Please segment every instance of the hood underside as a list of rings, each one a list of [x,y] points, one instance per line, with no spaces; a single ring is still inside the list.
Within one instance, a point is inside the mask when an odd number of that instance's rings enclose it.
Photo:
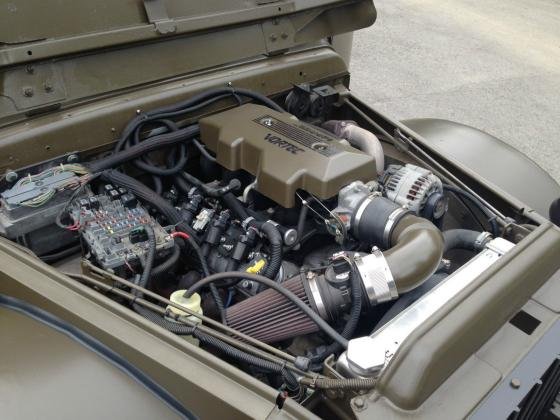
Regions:
[[[260,60],[322,43],[335,35],[353,31],[374,24],[376,13],[372,0],[297,0],[285,1],[263,0],[222,0],[189,2],[174,0],[133,0],[128,2],[71,0],[52,1],[47,8],[41,0],[8,2],[0,7],[0,125],[5,125],[34,116],[125,91],[179,77],[190,77],[207,70]],[[303,73],[300,81],[307,81]]]

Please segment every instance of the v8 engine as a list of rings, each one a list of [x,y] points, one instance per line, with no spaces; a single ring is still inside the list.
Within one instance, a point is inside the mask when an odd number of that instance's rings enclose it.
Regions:
[[[160,326],[212,352],[298,400],[303,400],[320,382],[309,382],[319,372],[337,371],[354,379],[343,386],[358,390],[373,387],[375,376],[385,367],[409,324],[398,324],[400,313],[427,314],[441,302],[430,294],[467,261],[482,265],[474,256],[483,251],[491,262],[508,243],[493,238],[501,235],[492,212],[482,202],[418,159],[404,158],[388,133],[346,108],[333,87],[319,89],[321,102],[310,114],[293,108],[297,105],[289,94],[272,99],[248,90],[225,88],[205,92],[184,101],[139,113],[127,123],[112,149],[62,157],[18,170],[0,184],[0,233],[54,266],[114,298],[118,302]],[[428,295],[431,307],[415,305]],[[383,324],[382,338],[369,335]],[[211,106],[220,111],[205,112]]]

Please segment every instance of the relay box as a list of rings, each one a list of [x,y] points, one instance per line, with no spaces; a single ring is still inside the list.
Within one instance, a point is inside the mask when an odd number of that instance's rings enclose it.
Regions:
[[[174,240],[170,235],[148,212],[138,201],[135,196],[123,188],[117,188],[108,184],[103,186],[103,193],[95,195],[90,192],[86,195],[79,198],[74,202],[70,210],[70,214],[74,223],[74,229],[79,229],[92,257],[98,265],[105,269],[119,274],[127,270],[140,272],[142,264],[148,249],[148,238],[144,228],[148,225],[152,227],[156,240],[156,256],[161,257],[168,253],[174,245]]]

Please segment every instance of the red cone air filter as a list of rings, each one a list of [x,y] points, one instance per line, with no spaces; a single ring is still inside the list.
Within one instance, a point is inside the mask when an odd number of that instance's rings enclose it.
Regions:
[[[318,331],[317,325],[285,296],[272,289],[268,289],[228,308],[226,312],[227,322],[229,326],[263,342],[270,343]],[[301,275],[283,282],[282,286],[289,290],[311,307],[310,303],[303,284]]]

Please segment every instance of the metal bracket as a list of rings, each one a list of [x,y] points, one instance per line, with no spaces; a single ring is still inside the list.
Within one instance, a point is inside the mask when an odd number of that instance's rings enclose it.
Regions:
[[[66,98],[66,93],[61,75],[58,68],[55,63],[43,63],[39,64],[31,63],[30,64],[5,71],[2,76],[4,80],[4,89],[3,96],[9,97],[15,106],[17,110],[22,111],[33,112],[39,109],[55,105]]]
[[[163,35],[166,34],[170,34],[176,32],[177,27],[175,21],[169,17],[165,4],[164,0],[143,0],[144,6],[149,22],[153,24],[157,32]]]
[[[295,29],[290,19],[288,18],[282,18],[278,17],[265,21],[261,25],[268,54],[275,54],[280,53],[292,47],[294,43]]]

